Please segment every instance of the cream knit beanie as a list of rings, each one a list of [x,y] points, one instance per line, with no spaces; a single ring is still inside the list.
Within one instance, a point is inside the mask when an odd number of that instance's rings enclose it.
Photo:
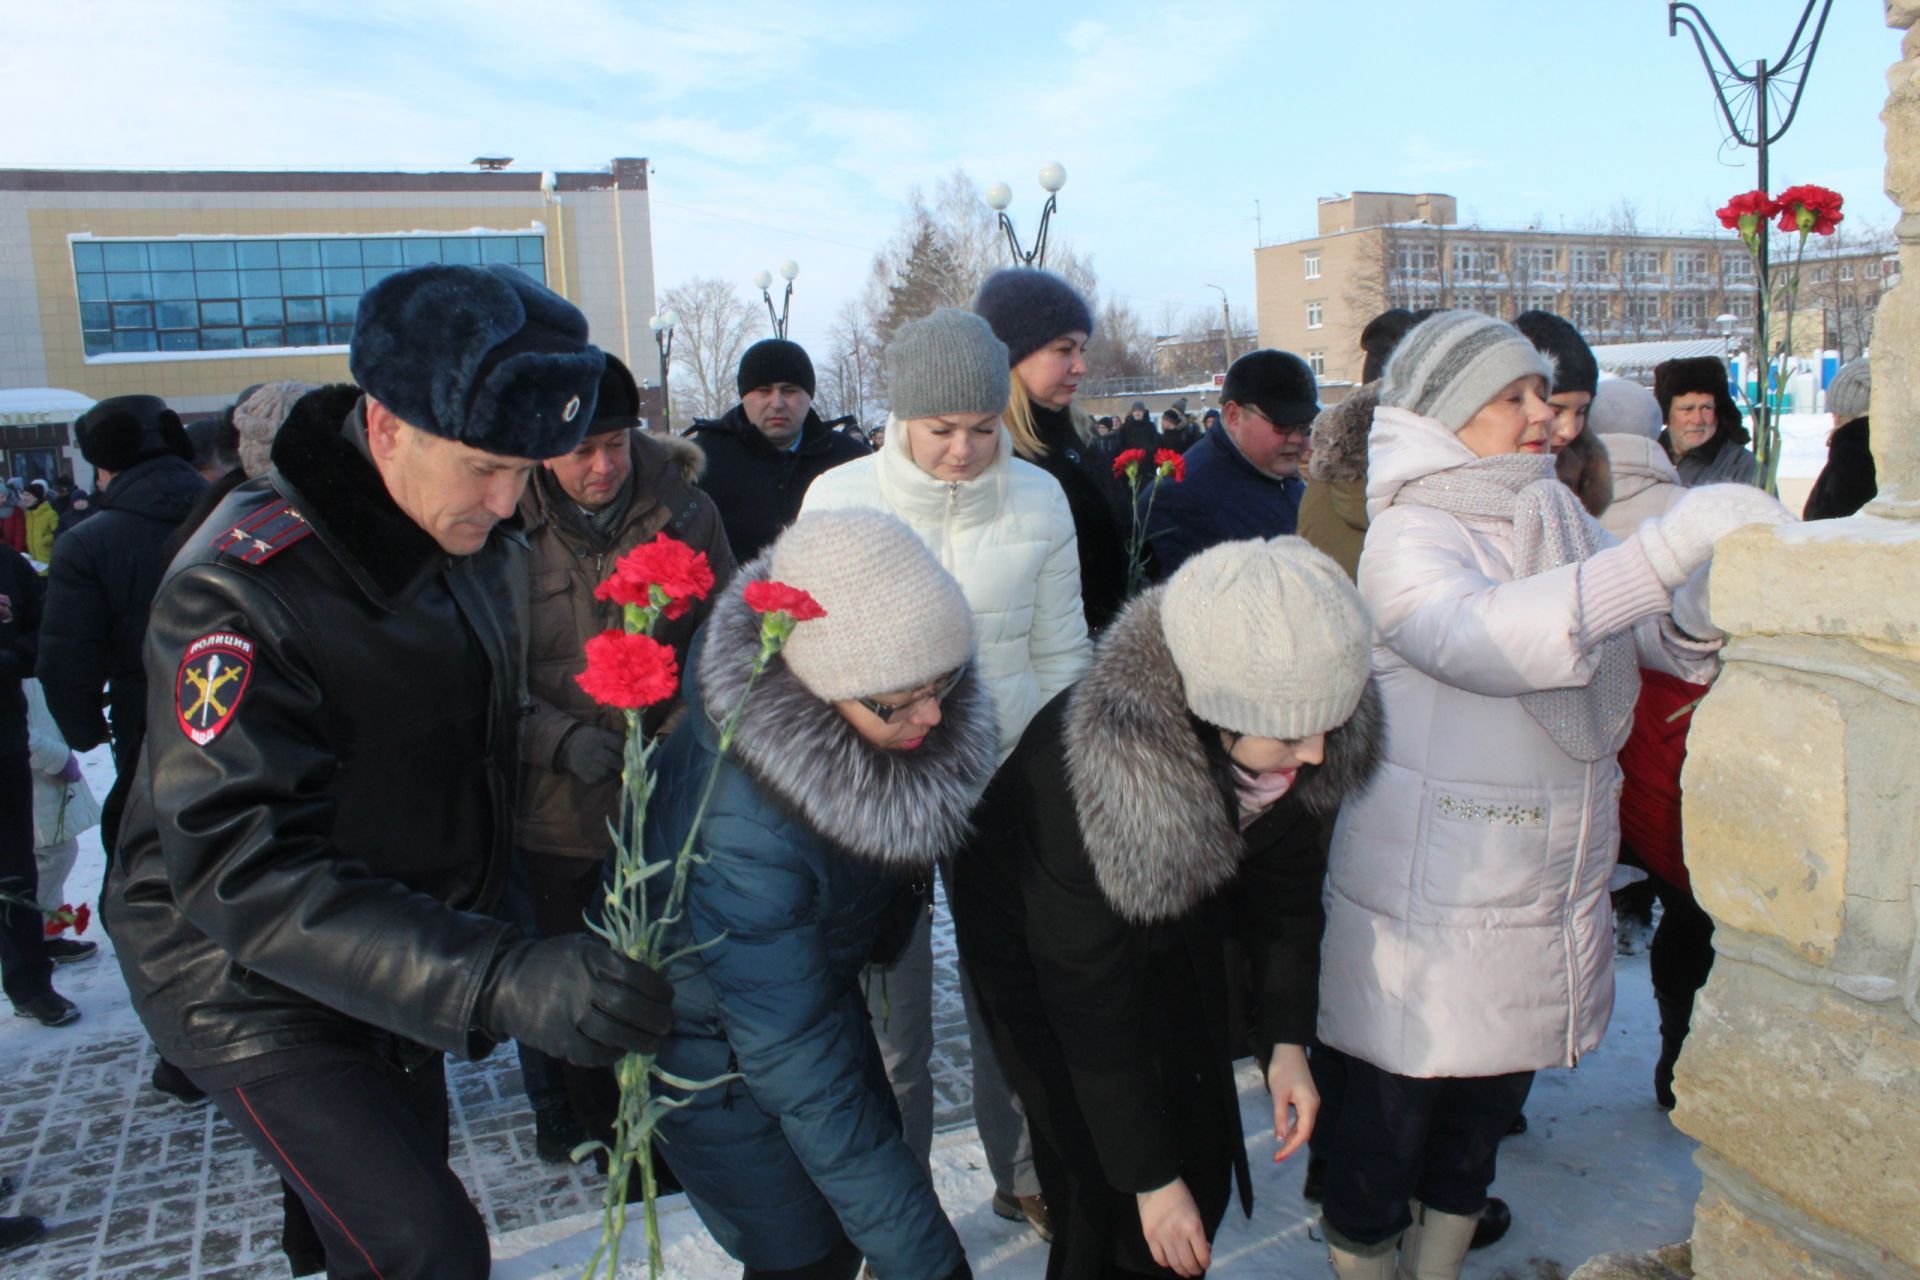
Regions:
[[[1162,630],[1184,686],[1187,705],[1198,716],[1233,733],[1294,741],[1336,728],[1352,717],[1370,674],[1371,623],[1358,592],[1337,564],[1299,537],[1221,543],[1186,562],[1165,586],[1161,607]]]
[[[858,508],[805,513],[779,537],[769,552],[772,579],[806,591],[825,609],[825,617],[798,624],[782,653],[787,665],[812,694],[828,702],[914,690],[969,663],[975,652],[973,616],[960,586],[904,522],[876,509]]]

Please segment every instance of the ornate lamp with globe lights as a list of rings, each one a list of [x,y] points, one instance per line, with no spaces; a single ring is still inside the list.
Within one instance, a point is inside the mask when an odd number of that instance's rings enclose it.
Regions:
[[[653,332],[659,354],[659,377],[662,399],[662,424],[664,434],[672,435],[670,412],[670,392],[668,381],[673,333],[679,322],[677,311],[669,309],[649,318],[648,328]]]
[[[773,276],[766,270],[759,271],[754,278],[754,284],[761,292],[769,314],[774,336],[783,339],[787,336],[793,284],[799,270],[797,262],[789,260],[780,265],[779,274],[786,282],[784,297],[779,311],[776,315],[770,292]]]
[[[1057,194],[1064,186],[1067,175],[1063,166],[1055,161],[1043,167],[1038,176],[1041,187],[1048,193],[1031,250],[1023,250],[1015,229],[1006,212],[1012,201],[1012,191],[1005,182],[996,183],[985,192],[986,203],[996,211],[999,225],[1005,236],[1014,261],[1019,265],[1031,268],[1043,268],[1049,222],[1057,208]]]

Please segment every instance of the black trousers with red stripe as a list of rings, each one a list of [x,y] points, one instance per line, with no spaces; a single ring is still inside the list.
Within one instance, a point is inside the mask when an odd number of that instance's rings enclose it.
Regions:
[[[325,1248],[330,1280],[465,1280],[489,1275],[490,1251],[486,1227],[464,1186],[448,1165],[449,1121],[444,1059],[438,1055],[403,1064],[379,1049],[329,1046],[283,1064],[285,1069],[241,1085],[208,1089],[212,1102],[303,1201]]]

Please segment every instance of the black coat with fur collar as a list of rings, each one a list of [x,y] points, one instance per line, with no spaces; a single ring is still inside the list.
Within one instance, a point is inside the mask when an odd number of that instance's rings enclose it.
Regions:
[[[274,443],[272,476],[236,488],[174,564],[155,599],[147,645],[149,733],[104,907],[136,1009],[163,1055],[204,1078],[242,1084],[272,1054],[333,1042],[411,1041],[433,1050],[472,1055],[486,1046],[472,1026],[482,982],[509,929],[495,919],[511,846],[516,727],[522,695],[523,624],[511,584],[526,550],[517,532],[498,528],[478,554],[451,558],[400,509],[343,425],[359,417],[357,389],[330,386],[302,398]],[[201,708],[189,675],[218,678],[224,701]]]
[[[1322,821],[1372,776],[1383,737],[1378,700],[1371,683],[1353,720],[1328,734],[1326,763],[1303,770],[1293,790],[1242,833],[1188,717],[1181,682],[1162,635],[1157,590],[1131,604],[1100,644],[1090,675],[1042,709],[992,783],[975,818],[979,836],[955,864],[949,892],[962,958],[983,1005],[1003,1067],[1025,1104],[1065,1266],[1050,1275],[1100,1277],[1109,1265],[1158,1274],[1140,1232],[1134,1195],[1184,1177],[1211,1231],[1224,1214],[1236,1169],[1246,1201],[1245,1156],[1232,1062],[1247,1046],[1230,1043],[1230,1001],[1224,938],[1238,936],[1252,965],[1252,1038],[1266,1044],[1307,1042],[1315,1021],[1325,850]]]

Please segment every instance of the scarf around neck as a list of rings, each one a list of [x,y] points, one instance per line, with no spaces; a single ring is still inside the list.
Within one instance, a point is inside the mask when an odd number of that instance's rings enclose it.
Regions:
[[[1572,491],[1556,479],[1551,455],[1512,454],[1484,457],[1411,481],[1400,489],[1395,499],[1470,518],[1511,524],[1514,578],[1520,579],[1586,560],[1601,548],[1597,526],[1587,516]],[[1638,698],[1638,663],[1631,636],[1623,631],[1601,641],[1599,665],[1585,685],[1538,690],[1520,695],[1521,703],[1561,749],[1578,761],[1593,762],[1611,754]]]

